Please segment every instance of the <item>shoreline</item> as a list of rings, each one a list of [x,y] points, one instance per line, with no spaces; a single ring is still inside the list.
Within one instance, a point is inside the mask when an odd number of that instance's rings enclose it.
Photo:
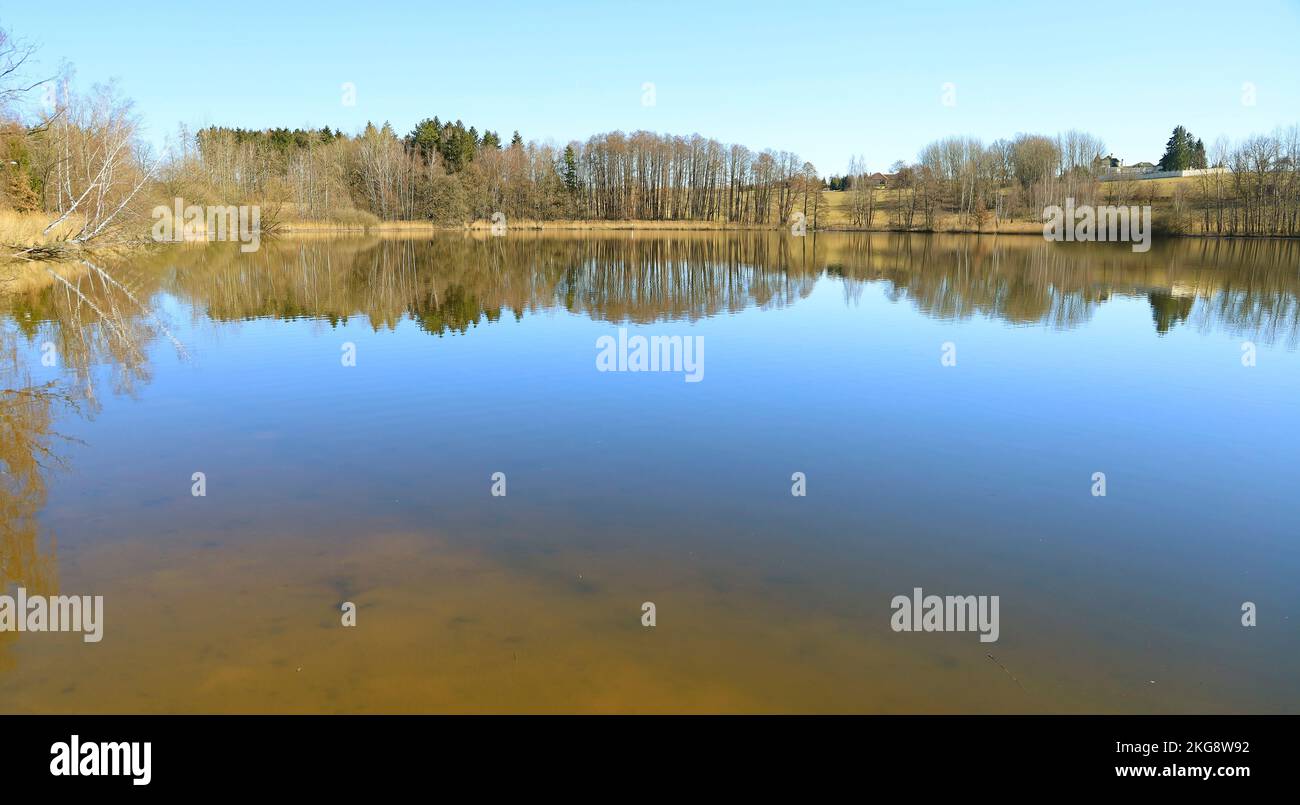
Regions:
[[[114,261],[147,254],[169,245],[148,240],[134,240],[104,245],[98,248],[52,249],[37,248],[35,257],[19,256],[28,246],[0,243],[0,293],[12,292],[30,283],[34,274],[44,274],[43,268],[74,266],[84,260]],[[650,234],[760,232],[785,234],[787,227],[696,221],[649,221],[643,220],[603,221],[560,220],[556,221],[522,221],[509,225],[506,233],[546,233],[581,232],[589,234],[639,232]],[[376,224],[333,224],[326,222],[310,221],[282,224],[259,235],[268,239],[283,237],[377,236],[384,237],[441,233],[482,236],[491,233],[491,223],[481,221],[458,226],[451,226],[422,221],[382,221]],[[1022,225],[1013,228],[983,229],[964,228],[942,229],[859,227],[836,225],[808,229],[807,237],[815,237],[819,233],[854,234],[947,235],[982,237],[1042,237],[1041,224]],[[1152,241],[1184,239],[1231,241],[1300,241],[1298,236],[1155,232]],[[182,243],[205,246],[219,241],[196,240]]]
[[[591,220],[523,221],[508,224],[506,234],[512,231],[590,231],[703,232],[784,232],[789,227],[781,226],[699,221],[664,221],[629,219],[625,220]],[[476,233],[491,232],[491,222],[478,221],[461,225],[448,225],[418,221],[382,221],[377,224],[331,224],[326,222],[284,223],[272,232],[262,233],[266,236],[333,233],[350,233],[455,232]],[[1042,237],[1043,224],[1039,222],[1015,222],[1014,228],[925,228],[859,227],[840,225],[808,227],[808,234],[837,233],[965,235],[1009,235]],[[1157,232],[1152,235],[1156,239],[1193,238],[1231,240],[1281,240],[1300,241],[1300,236],[1264,234],[1226,234],[1191,232]]]

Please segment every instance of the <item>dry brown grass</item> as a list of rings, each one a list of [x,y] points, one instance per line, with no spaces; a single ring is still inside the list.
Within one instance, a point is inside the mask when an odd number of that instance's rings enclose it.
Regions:
[[[1201,177],[1170,177],[1164,178],[1099,183],[1097,204],[1150,204],[1157,220],[1171,215],[1176,205],[1175,196],[1181,194],[1183,202],[1191,200],[1200,190]],[[995,222],[990,214],[982,227],[962,223],[956,214],[942,213],[936,215],[934,227],[936,232],[1042,234],[1043,223],[1020,218]],[[861,229],[850,225],[849,193],[842,191],[825,191],[817,226],[824,230],[842,230]],[[876,193],[873,231],[892,230],[895,209],[900,202],[906,205],[909,191],[903,191],[901,201],[896,191],[877,189]],[[1187,230],[1187,234],[1207,234],[1197,230],[1194,219]],[[918,209],[914,221],[919,228],[924,217]]]
[[[351,208],[334,210],[323,218],[315,218],[300,214],[293,204],[286,204],[281,206],[272,217],[275,231],[363,231],[386,223],[370,212]],[[267,205],[263,205],[264,216],[268,208]],[[264,226],[272,222],[263,220]]]
[[[0,294],[26,293],[37,290],[53,281],[48,270],[56,271],[60,276],[69,277],[84,269],[82,259],[109,260],[130,255],[140,250],[142,244],[126,242],[97,243],[91,248],[68,239],[81,230],[84,222],[75,215],[47,234],[43,231],[57,216],[46,213],[23,213],[0,208]]]
[[[1118,198],[1126,202],[1138,199],[1145,203],[1149,201],[1153,203],[1170,200],[1178,190],[1189,196],[1197,191],[1201,186],[1202,179],[1198,177],[1168,177],[1155,179],[1104,182],[1100,184],[1101,195],[1108,201]]]
[[[46,213],[23,213],[0,208],[0,244],[7,246],[29,247],[65,242],[82,228],[83,222],[79,217],[73,216],[48,234],[44,234],[44,229],[57,217]]]
[[[25,287],[48,276],[43,269],[24,269],[23,265],[35,262],[67,262],[76,259],[83,251],[80,245],[67,240],[81,230],[83,222],[75,217],[69,219],[47,234],[43,231],[57,216],[41,213],[23,213],[0,208],[0,292],[6,292],[20,286]]]
[[[1043,223],[1020,219],[996,221],[990,213],[982,227],[962,223],[958,215],[951,213],[939,213],[935,215],[934,230],[938,232],[995,234],[1042,234]],[[858,231],[863,228],[851,225],[849,193],[844,191],[824,191],[822,198],[822,205],[816,220],[817,227],[822,230]],[[893,231],[896,218],[896,209],[900,202],[899,195],[893,190],[875,189],[873,224],[869,231]],[[914,226],[922,226],[923,216],[918,209],[914,216]],[[910,190],[902,194],[901,202],[905,205],[909,197]],[[810,214],[810,227],[813,222]]]

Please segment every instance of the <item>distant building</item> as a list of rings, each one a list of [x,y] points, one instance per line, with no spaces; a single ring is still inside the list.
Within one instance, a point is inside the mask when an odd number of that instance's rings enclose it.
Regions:
[[[1111,155],[1097,159],[1094,164],[1096,174],[1103,180],[1113,180],[1121,178],[1140,178],[1145,174],[1154,173],[1158,167],[1152,163],[1145,161],[1126,166],[1122,160]]]
[[[1096,175],[1099,181],[1139,180],[1196,176],[1225,173],[1230,172],[1223,166],[1203,169],[1190,169],[1178,171],[1161,171],[1156,164],[1145,161],[1126,166],[1119,160],[1109,156],[1098,161],[1099,166]]]

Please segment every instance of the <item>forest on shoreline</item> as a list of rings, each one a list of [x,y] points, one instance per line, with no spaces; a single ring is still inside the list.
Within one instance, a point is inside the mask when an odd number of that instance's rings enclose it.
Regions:
[[[925,231],[1036,231],[1046,207],[1071,198],[1078,204],[1151,204],[1162,234],[1295,237],[1300,234],[1300,126],[1207,147],[1179,126],[1167,145],[1161,167],[1212,166],[1222,169],[1180,181],[1099,181],[1111,162],[1102,139],[1090,133],[1021,134],[987,143],[974,137],[951,136],[922,147],[915,160],[870,170],[866,159],[854,158],[843,173],[829,176],[795,153],[726,143],[700,135],[612,131],[561,146],[465,125],[462,121],[428,117],[403,134],[387,123],[371,123],[352,134],[328,127],[249,129],[219,126],[180,132],[166,153],[155,153],[141,135],[141,119],[112,86],[95,85],[86,94],[75,92],[66,76],[29,81],[25,68],[34,50],[0,29],[0,242],[7,258],[58,259],[92,244],[126,244],[148,240],[156,210],[183,198],[185,205],[258,206],[262,228],[369,228],[388,222],[421,222],[428,226],[464,229],[498,219],[524,225],[608,226],[627,221],[686,228],[740,227]]]

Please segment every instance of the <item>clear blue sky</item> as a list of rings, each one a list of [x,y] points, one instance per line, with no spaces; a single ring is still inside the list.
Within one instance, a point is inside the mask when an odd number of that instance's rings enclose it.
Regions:
[[[863,154],[872,170],[915,156],[925,142],[951,133],[994,139],[1021,131],[1052,133],[1074,127],[1093,132],[1126,161],[1156,160],[1173,125],[1183,124],[1209,145],[1221,134],[1235,138],[1300,122],[1300,0],[1050,3],[1016,2],[637,3],[242,2],[207,4],[57,3],[5,0],[0,26],[39,45],[41,68],[52,69],[65,59],[76,67],[78,87],[114,77],[145,119],[150,140],[161,143],[181,122],[251,127],[325,125],[356,132],[367,120],[390,121],[401,134],[423,117],[461,118],[466,124],[561,143],[614,129],[700,134],[749,146],[793,150],[826,174],[843,171],[851,154]],[[342,105],[342,83],[358,87],[355,107]],[[1257,87],[1254,106],[1241,103],[1246,81]],[[641,104],[645,82],[655,84],[655,105]],[[954,83],[956,105],[944,105],[942,86]]]

